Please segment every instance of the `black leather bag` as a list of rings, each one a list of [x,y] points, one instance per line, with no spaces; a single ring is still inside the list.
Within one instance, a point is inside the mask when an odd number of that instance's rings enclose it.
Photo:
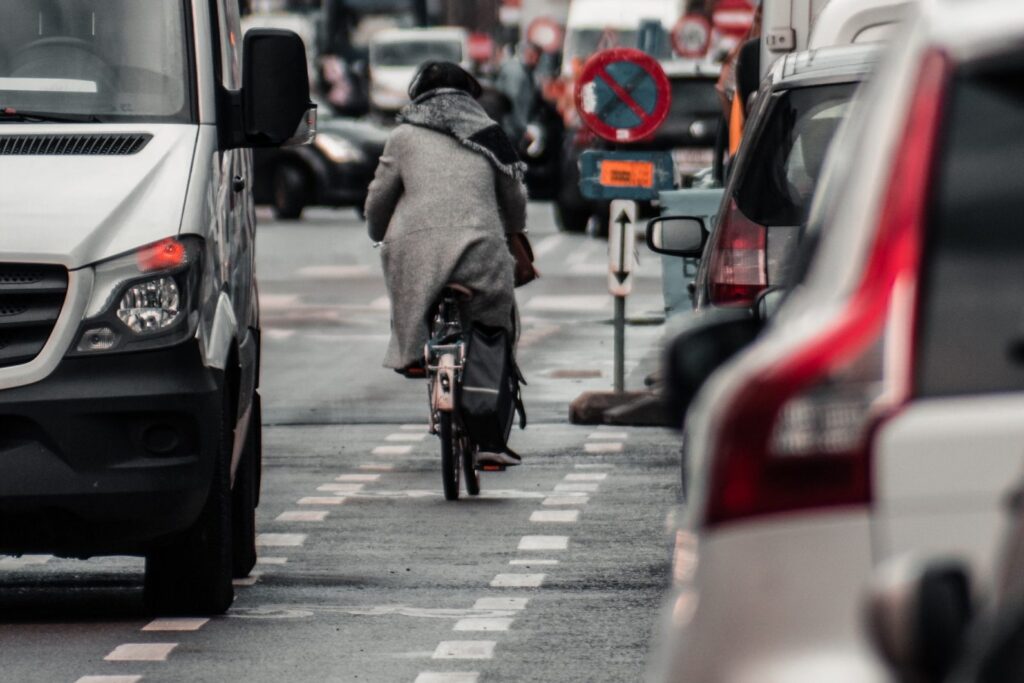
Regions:
[[[509,453],[508,440],[517,412],[520,416],[521,429],[526,427],[526,416],[521,397],[520,385],[525,383],[514,358],[510,334],[506,330],[474,325],[468,337],[466,362],[463,370],[458,405],[459,419],[470,437],[484,452]]]

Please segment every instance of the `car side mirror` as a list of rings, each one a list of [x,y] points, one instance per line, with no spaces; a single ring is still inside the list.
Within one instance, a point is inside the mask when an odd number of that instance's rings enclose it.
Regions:
[[[703,251],[708,235],[703,219],[696,217],[682,217],[666,216],[653,219],[647,224],[647,243],[649,248],[656,253],[682,257],[699,258]]]
[[[234,147],[275,147],[307,144],[313,141],[316,131],[316,106],[311,103],[306,51],[302,39],[292,31],[269,29],[252,29],[245,34],[243,53],[243,85],[240,97],[242,136],[235,136]]]
[[[969,574],[964,565],[954,560],[938,561],[922,564],[906,557],[884,564],[875,574],[870,587],[868,603],[868,625],[877,649],[901,681],[908,683],[938,683],[946,679],[957,662],[973,612]]]
[[[708,378],[735,354],[752,343],[762,327],[746,308],[708,309],[689,318],[677,336],[669,343],[666,354],[664,375],[666,379],[665,395],[668,414],[675,426],[681,428],[687,412],[693,400]]]

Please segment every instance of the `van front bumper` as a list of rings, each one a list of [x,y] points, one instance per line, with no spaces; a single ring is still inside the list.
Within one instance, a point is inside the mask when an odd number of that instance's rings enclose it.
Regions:
[[[189,527],[198,517],[208,495],[219,440],[222,374],[205,366],[197,341],[160,351],[65,359],[49,377],[35,384],[0,391],[0,553],[49,553],[77,557],[108,554],[140,554],[164,537]]]

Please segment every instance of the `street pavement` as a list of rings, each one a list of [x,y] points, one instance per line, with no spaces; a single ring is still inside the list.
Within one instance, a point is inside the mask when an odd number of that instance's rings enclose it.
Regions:
[[[142,561],[134,558],[104,558],[82,561],[44,557],[0,558],[0,680],[123,683],[131,681],[329,681],[451,683],[514,681],[642,681],[668,577],[672,541],[665,525],[677,501],[678,436],[669,430],[569,426],[567,404],[583,390],[610,388],[612,364],[611,300],[606,291],[606,241],[555,232],[549,206],[531,205],[531,233],[543,278],[518,292],[523,328],[519,357],[530,385],[524,390],[531,427],[513,435],[512,446],[524,456],[524,466],[483,476],[483,495],[449,504],[441,495],[438,442],[426,432],[426,383],[406,380],[379,366],[388,336],[389,310],[377,253],[367,241],[364,227],[352,211],[310,211],[301,223],[278,223],[261,214],[259,264],[263,324],[264,490],[258,517],[260,560],[252,578],[239,582],[235,604],[226,616],[213,619],[150,619],[141,606]],[[659,261],[646,253],[628,309],[627,388],[638,388],[655,365],[661,332]]]

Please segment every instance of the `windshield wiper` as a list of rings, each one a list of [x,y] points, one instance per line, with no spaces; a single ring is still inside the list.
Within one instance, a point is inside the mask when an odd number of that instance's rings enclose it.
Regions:
[[[13,108],[0,106],[0,121],[11,121],[35,123],[51,122],[58,123],[102,123],[101,118],[94,114],[72,114],[38,111],[18,110]]]

